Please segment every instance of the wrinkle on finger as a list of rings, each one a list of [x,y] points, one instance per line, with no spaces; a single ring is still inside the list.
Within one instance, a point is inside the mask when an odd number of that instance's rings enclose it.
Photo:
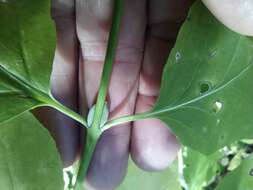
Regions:
[[[95,101],[98,90],[103,67],[103,62],[105,55],[107,44],[107,40],[109,32],[111,20],[113,0],[106,0],[102,1],[98,0],[76,0],[76,26],[77,34],[80,45],[79,77],[79,99],[87,103],[88,108],[92,107]]]
[[[81,46],[82,49],[82,44],[89,43],[106,42],[107,40],[110,27],[111,23],[111,19],[113,8],[112,10],[113,4],[113,0],[76,0],[76,23],[78,38],[81,43],[80,42]]]

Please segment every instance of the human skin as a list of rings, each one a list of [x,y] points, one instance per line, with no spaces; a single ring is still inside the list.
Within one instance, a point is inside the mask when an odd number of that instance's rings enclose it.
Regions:
[[[163,67],[176,38],[179,27],[186,17],[188,9],[191,4],[190,0],[175,1],[171,0],[125,0],[125,4],[116,58],[111,78],[107,99],[110,111],[110,118],[114,118],[141,112],[149,110],[154,104],[159,92],[161,75]],[[57,33],[57,45],[51,81],[52,93],[59,101],[85,115],[91,106],[95,103],[105,54],[112,13],[113,0],[76,0],[75,2],[67,0],[53,0],[52,16],[56,23]],[[126,174],[127,162],[130,154],[135,163],[141,168],[148,171],[157,171],[162,170],[169,166],[175,159],[180,146],[176,139],[169,129],[159,120],[150,119],[117,126],[104,132],[98,142],[86,179],[89,189],[102,190],[111,190],[118,186]],[[60,113],[49,108],[41,108],[36,111],[36,115],[51,132],[55,139],[65,167],[69,165],[77,158],[81,145],[83,133],[75,122]],[[215,12],[216,1],[203,1],[218,17],[224,24],[228,18]]]
[[[253,36],[253,1],[251,0],[201,0],[217,18],[230,29],[241,34],[249,36]]]

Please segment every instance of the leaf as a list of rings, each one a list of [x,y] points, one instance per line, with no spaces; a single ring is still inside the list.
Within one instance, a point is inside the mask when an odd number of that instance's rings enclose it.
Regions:
[[[178,180],[178,176],[177,161],[174,162],[172,166],[168,169],[162,172],[147,172],[143,171],[136,166],[135,165],[131,159],[129,161],[127,176],[126,175],[125,179],[121,185],[116,189],[119,190],[130,190],[134,189],[139,190],[181,190],[180,184],[179,184]]]
[[[55,31],[53,22],[50,17],[50,0],[37,1],[23,0],[7,0],[5,1],[0,1],[0,25],[2,26],[0,32],[0,116],[0,123],[11,118],[16,115],[30,109],[46,103],[45,99],[50,99],[50,77],[55,45]]]
[[[253,131],[252,124],[253,126],[253,90],[252,86],[253,76],[253,42],[248,38],[232,32],[216,20],[199,0],[193,6],[180,32],[175,46],[170,55],[163,74],[160,96],[156,104],[151,112],[149,112],[149,117],[155,117],[165,122],[173,131],[183,144],[203,153],[209,154],[239,139],[252,137]]]
[[[183,173],[184,179],[187,185],[187,189],[190,190],[202,190],[212,182],[221,171],[221,168],[220,163],[224,155],[223,153],[219,151],[211,155],[206,156],[196,151],[189,149],[191,148],[184,147],[182,151],[183,161],[184,166]]]
[[[27,112],[1,125],[0,130],[1,137],[0,140],[0,189],[7,190],[62,190],[63,186],[62,165],[54,141],[46,129],[40,125],[40,124],[31,114]]]
[[[215,190],[225,190],[229,189],[230,190],[251,190],[253,186],[253,156],[251,156],[243,161],[241,165],[236,169],[227,175],[219,184]]]

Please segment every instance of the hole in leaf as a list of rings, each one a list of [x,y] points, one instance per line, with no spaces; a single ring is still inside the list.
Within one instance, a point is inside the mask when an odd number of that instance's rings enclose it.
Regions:
[[[209,57],[211,58],[216,56],[217,54],[217,50],[216,49],[214,50],[209,53]]]
[[[185,165],[185,169],[186,168],[190,167],[190,164],[186,163]]]
[[[249,175],[252,176],[253,176],[253,168],[249,171]]]
[[[213,108],[212,109],[214,113],[218,113],[222,108],[223,106],[222,102],[218,101],[217,101],[213,104]]]
[[[205,93],[209,91],[211,87],[211,84],[207,82],[204,82],[200,84],[200,92],[201,94]]]
[[[178,62],[181,58],[181,53],[179,52],[177,52],[175,56],[176,62]]]

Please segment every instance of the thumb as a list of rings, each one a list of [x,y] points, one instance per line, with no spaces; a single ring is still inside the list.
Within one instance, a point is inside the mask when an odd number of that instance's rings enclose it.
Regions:
[[[218,19],[225,25],[232,30],[241,34],[249,36],[253,36],[253,1],[251,0],[202,0],[202,1],[207,7],[216,17]]]

